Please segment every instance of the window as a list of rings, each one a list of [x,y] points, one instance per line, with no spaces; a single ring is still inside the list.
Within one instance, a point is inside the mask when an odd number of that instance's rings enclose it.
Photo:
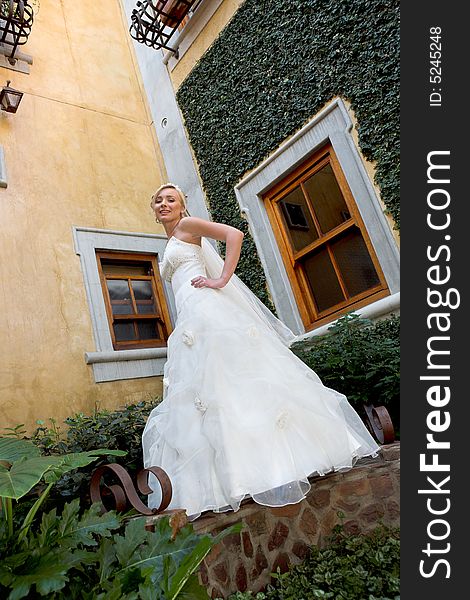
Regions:
[[[170,320],[166,306],[160,278],[156,276],[158,269],[155,257],[143,255],[103,252],[98,252],[97,257],[100,276],[114,350],[142,348],[165,346],[169,334]]]
[[[118,330],[118,341],[113,337],[115,316],[117,323],[131,322],[136,323],[161,319],[169,335],[171,328],[168,315],[175,316],[175,305],[171,287],[159,278],[157,261],[162,257],[167,240],[165,235],[98,229],[73,225],[74,248],[79,256],[88,305],[95,347],[84,350],[85,363],[92,367],[95,383],[163,375],[167,352],[166,344],[158,345],[163,338],[146,337],[145,328],[134,340],[125,340]],[[137,284],[137,298],[134,291],[134,303],[128,303],[126,310],[131,307],[132,313],[119,313],[119,308],[113,312],[113,308],[127,306],[118,302],[127,299],[112,292],[113,306],[108,289],[107,276],[111,282],[114,274],[116,281],[137,281],[144,281],[144,284]],[[162,324],[159,320],[161,331],[156,324],[153,335],[166,336]],[[151,280],[151,294],[148,286]],[[119,343],[119,350],[114,346]],[[127,316],[120,318],[119,314]]]
[[[327,144],[264,194],[263,198],[305,328],[309,329],[346,312],[389,294],[388,287],[354,200],[331,144]]]
[[[309,333],[314,335],[348,310],[364,311],[372,318],[383,314],[386,306],[398,310],[400,293],[399,250],[377,194],[351,133],[354,125],[343,99],[335,98],[293,135],[288,138],[235,186],[235,194],[242,213],[247,220],[265,273],[269,290],[279,318],[300,336]],[[341,303],[328,307],[328,297],[316,290],[320,306],[315,305],[311,284],[322,258],[327,257],[327,264],[333,265],[329,252],[335,253],[336,262],[351,262],[351,247],[358,246],[363,249],[365,244],[367,254],[361,253],[368,266],[370,258],[382,288],[363,290],[364,296],[362,300],[356,289],[346,289],[350,304],[341,308]],[[337,191],[330,196],[326,207],[324,201],[315,209],[311,209],[311,194],[322,190],[321,178],[329,174],[327,168],[307,183],[308,177],[329,164],[337,184],[328,176],[330,184]],[[341,292],[348,274],[340,269],[342,281],[335,271],[336,264],[333,270]],[[374,277],[373,271],[359,264],[356,269],[362,272],[362,278]],[[288,196],[297,186],[302,193],[300,201]],[[307,231],[306,227],[310,229],[310,241],[302,241]],[[334,245],[335,241],[343,241],[342,249]],[[279,200],[284,200],[284,204],[277,206]]]

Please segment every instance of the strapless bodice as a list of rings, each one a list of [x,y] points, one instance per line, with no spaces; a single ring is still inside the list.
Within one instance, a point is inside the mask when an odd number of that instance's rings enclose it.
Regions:
[[[207,276],[203,256],[203,252],[201,247],[192,243],[183,241],[172,236],[168,241],[160,267],[161,276],[167,281],[171,282],[172,287],[176,300],[179,291],[188,286],[192,287],[190,283],[193,278],[199,275]]]

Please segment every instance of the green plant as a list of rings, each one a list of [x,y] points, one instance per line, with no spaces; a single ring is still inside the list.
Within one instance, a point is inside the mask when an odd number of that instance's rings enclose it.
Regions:
[[[0,525],[0,547],[3,559],[0,568],[0,595],[10,600],[17,600],[27,597],[43,596],[51,599],[78,600],[133,600],[139,598],[143,600],[208,600],[207,592],[198,583],[196,570],[211,548],[226,535],[241,530],[239,524],[222,532],[216,537],[195,535],[191,525],[184,526],[174,538],[168,517],[158,520],[155,533],[145,530],[145,518],[133,519],[126,523],[114,511],[100,515],[100,507],[96,504],[81,514],[78,499],[66,504],[60,516],[55,510],[43,515],[38,531],[29,531],[27,536],[20,540],[5,534]]]
[[[237,593],[229,597],[229,600],[315,600],[319,599],[344,600],[399,600],[400,543],[398,530],[380,526],[369,535],[345,535],[342,526],[338,525],[335,529],[329,545],[323,549],[312,547],[309,555],[301,564],[293,567],[285,574],[274,573],[275,584],[267,586],[266,590],[255,595],[251,592]]]
[[[160,402],[158,398],[152,401],[144,401],[134,404],[129,404],[113,411],[96,411],[91,415],[78,413],[64,420],[67,427],[65,436],[57,425],[54,419],[50,419],[49,428],[42,420],[32,437],[32,441],[38,446],[43,454],[50,455],[60,455],[67,452],[78,452],[89,451],[103,447],[111,449],[125,451],[124,455],[115,456],[111,453],[103,458],[93,465],[93,470],[106,462],[117,462],[126,468],[132,476],[143,467],[141,442],[142,434],[149,412]],[[65,474],[58,482],[54,489],[54,497],[58,502],[60,498],[66,500],[76,496],[86,499],[88,495],[88,488],[91,476],[91,468],[72,471]]]
[[[123,455],[122,451],[97,449],[92,451],[86,452],[66,454],[59,457],[49,456],[41,456],[38,448],[29,441],[8,437],[0,438],[0,495],[2,514],[7,532],[10,537],[14,536],[13,500],[17,501],[26,496],[41,480],[45,483],[45,487],[27,513],[18,532],[18,539],[22,540],[27,535],[35,516],[48,496],[53,485],[67,472],[94,462],[100,456],[104,454]]]
[[[333,543],[325,549],[312,548],[310,556],[301,564],[285,574],[274,574],[277,581],[274,590],[267,596],[267,600],[312,600],[320,598],[326,599],[355,600],[399,600],[399,590],[400,547],[398,530],[379,527],[370,535],[360,535],[348,536],[343,533],[341,526],[335,528],[335,538]]]
[[[388,211],[399,227],[399,0],[245,0],[229,22],[182,83],[176,94],[199,168],[212,218],[242,229],[246,233],[237,273],[262,300],[269,303],[264,273],[246,222],[241,216],[234,189],[243,176],[258,165],[316,114],[333,98],[338,96],[348,100],[355,114],[360,148],[364,157],[376,166],[376,181]]]
[[[302,344],[295,345],[292,349],[306,364],[315,370],[326,386],[333,388],[346,395],[349,400],[359,411],[364,403],[386,406],[396,426],[399,421],[399,392],[400,378],[399,317],[393,316],[385,320],[374,323],[355,314],[348,314],[340,319],[328,329],[328,334],[313,340],[310,348]]]

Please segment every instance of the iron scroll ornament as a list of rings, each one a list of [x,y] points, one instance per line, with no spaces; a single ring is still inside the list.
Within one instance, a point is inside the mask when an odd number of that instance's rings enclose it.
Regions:
[[[26,43],[31,32],[34,18],[33,8],[28,0],[0,0],[0,43],[5,46],[11,46],[9,57],[10,62],[15,62],[15,54],[18,47]]]
[[[116,511],[121,512],[125,511],[129,503],[139,514],[150,516],[161,513],[169,506],[172,496],[172,488],[170,479],[164,470],[159,467],[151,467],[143,469],[138,473],[136,480],[138,490],[146,496],[154,491],[148,484],[148,474],[153,474],[159,482],[161,489],[161,501],[159,507],[152,509],[145,505],[140,498],[129,474],[124,467],[115,463],[100,466],[94,471],[90,483],[90,497],[92,503],[102,503],[104,513],[108,511],[103,498],[113,496]],[[111,473],[121,484],[101,485],[101,479],[106,473]]]
[[[366,415],[366,425],[369,431],[377,441],[381,445],[393,443],[395,440],[395,433],[393,424],[388,410],[383,405],[375,407],[373,404],[364,404],[364,408]]]
[[[169,40],[175,33],[191,9],[195,9],[195,5],[200,4],[200,0],[139,0],[131,14],[131,25],[129,30],[131,37],[137,41],[155,49],[165,48],[176,53],[177,51],[169,45]]]

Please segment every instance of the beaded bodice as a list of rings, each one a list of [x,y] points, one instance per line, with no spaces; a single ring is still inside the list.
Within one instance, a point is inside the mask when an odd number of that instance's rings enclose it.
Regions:
[[[174,274],[179,267],[183,265],[189,266],[192,264],[196,266],[200,269],[204,264],[202,253],[202,248],[198,245],[171,237],[168,241],[160,267],[161,276],[166,280],[170,282]]]

